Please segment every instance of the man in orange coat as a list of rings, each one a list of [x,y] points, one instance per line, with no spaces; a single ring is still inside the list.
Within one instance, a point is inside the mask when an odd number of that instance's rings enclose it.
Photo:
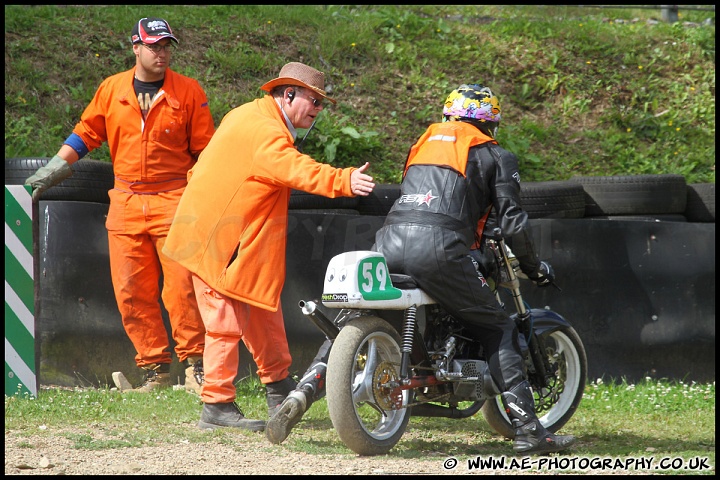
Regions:
[[[302,63],[290,62],[281,69],[279,76],[260,87],[269,94],[232,110],[225,117],[196,165],[188,174],[189,182],[180,202],[163,251],[192,272],[195,290],[206,329],[204,362],[205,378],[201,396],[204,403],[199,428],[236,427],[260,432],[265,426],[265,421],[246,419],[235,402],[236,392],[234,382],[239,368],[239,341],[243,341],[258,367],[257,375],[266,387],[268,408],[270,415],[296,385],[289,373],[291,361],[280,304],[281,291],[285,280],[288,207],[291,190],[296,189],[330,197],[368,195],[374,187],[371,177],[364,173],[370,165],[341,169],[317,162],[295,148],[296,128],[310,129],[326,100],[335,103],[326,93],[323,73]]]
[[[102,82],[72,133],[49,163],[27,179],[26,184],[34,186],[34,197],[73,174],[71,165],[106,141],[109,147],[115,178],[114,188],[109,192],[110,204],[106,225],[108,231],[110,263],[113,287],[124,327],[137,352],[135,363],[145,372],[144,381],[133,391],[146,392],[173,385],[170,375],[171,354],[170,343],[161,313],[159,279],[163,277],[162,300],[169,315],[177,357],[186,367],[185,387],[199,393],[203,377],[204,328],[194,295],[190,272],[161,253],[176,207],[187,183],[187,172],[194,164],[214,132],[214,125],[205,93],[197,81],[168,69],[173,49],[178,42],[167,22],[159,18],[143,18],[134,25],[130,38],[136,61],[134,68],[107,78]],[[121,390],[133,388],[121,372],[114,372],[113,379]]]

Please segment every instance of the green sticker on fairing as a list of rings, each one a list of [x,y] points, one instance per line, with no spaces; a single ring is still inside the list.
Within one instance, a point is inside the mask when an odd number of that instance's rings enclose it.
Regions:
[[[369,301],[378,300],[390,300],[400,298],[402,294],[401,290],[393,287],[385,261],[383,257],[370,257],[360,261],[358,265],[358,284],[360,292],[364,299]]]

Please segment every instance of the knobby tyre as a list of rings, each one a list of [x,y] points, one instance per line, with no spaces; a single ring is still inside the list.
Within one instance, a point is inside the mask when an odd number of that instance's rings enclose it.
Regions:
[[[407,390],[395,394],[383,385],[398,380],[401,355],[400,338],[396,330],[384,320],[376,317],[360,317],[349,322],[343,327],[335,340],[329,356],[327,371],[326,395],[329,414],[333,425],[344,444],[357,454],[367,456],[385,454],[395,446],[404,433],[410,418],[410,412],[407,407],[409,395]]]
[[[556,366],[556,375],[549,389],[540,390],[533,387],[536,406],[536,413],[543,426],[552,432],[556,432],[568,422],[577,409],[581,401],[587,379],[587,356],[582,342],[576,331],[571,326],[565,326],[548,334],[545,339],[546,354],[552,366]],[[504,410],[500,395],[495,398],[484,403],[482,410],[483,416],[493,430],[509,439],[513,439],[515,435],[511,422]]]

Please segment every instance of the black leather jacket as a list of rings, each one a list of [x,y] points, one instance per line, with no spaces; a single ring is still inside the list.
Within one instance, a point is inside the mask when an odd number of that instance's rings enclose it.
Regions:
[[[464,177],[451,168],[434,165],[410,165],[401,185],[401,196],[395,203],[388,214],[386,225],[407,223],[444,226],[457,232],[468,251],[478,239],[478,222],[488,210],[492,208],[483,233],[492,237],[492,229],[496,226],[500,228],[509,246],[518,259],[523,272],[531,276],[538,271],[540,263],[535,251],[528,223],[528,214],[522,209],[520,194],[520,177],[517,158],[512,153],[493,143],[484,144],[470,148]]]

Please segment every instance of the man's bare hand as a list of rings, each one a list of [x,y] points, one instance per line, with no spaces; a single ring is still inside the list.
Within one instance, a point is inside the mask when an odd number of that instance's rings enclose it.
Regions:
[[[354,195],[367,196],[371,193],[376,184],[372,182],[373,177],[364,173],[370,166],[369,162],[367,162],[361,167],[360,167],[351,174],[351,190]]]

